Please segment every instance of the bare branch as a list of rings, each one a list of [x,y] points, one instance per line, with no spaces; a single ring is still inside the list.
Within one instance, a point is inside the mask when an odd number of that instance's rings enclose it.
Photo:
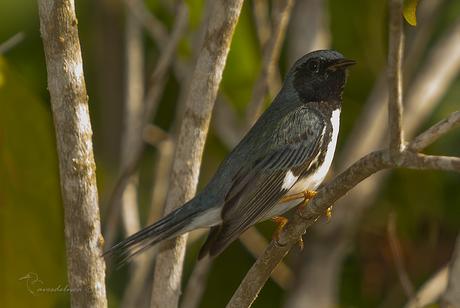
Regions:
[[[448,281],[449,274],[449,270],[447,266],[445,266],[440,270],[424,284],[413,298],[406,304],[405,308],[416,308],[428,306],[438,300],[439,298],[446,289]]]
[[[143,26],[147,31],[152,38],[158,43],[158,46],[162,51],[167,43],[168,39],[168,35],[167,30],[163,24],[152,14],[149,11],[145,6],[143,1],[138,1],[124,0],[125,3],[130,12]]]
[[[186,4],[182,3],[178,9],[178,16],[175,21],[172,34],[166,46],[159,59],[150,81],[144,103],[145,108],[143,121],[141,124],[142,128],[147,126],[156,111],[158,102],[164,89],[168,71],[174,58],[175,52],[180,38],[184,32],[188,17],[188,10]],[[110,197],[107,208],[108,212],[104,230],[104,234],[106,238],[105,246],[109,247],[113,244],[114,234],[118,224],[120,205],[119,201],[123,195],[130,178],[136,171],[141,160],[145,147],[145,143],[139,142],[137,145],[130,149],[132,158],[129,164],[125,165],[115,185],[115,187]]]
[[[25,36],[26,35],[22,32],[19,32],[14,35],[2,43],[0,45],[0,55],[4,54],[16,46],[24,40]]]
[[[228,1],[228,0],[215,1],[212,9],[203,47],[199,56],[192,80],[178,139],[170,182],[170,188],[166,202],[165,213],[168,213],[193,197],[195,193],[204,145],[209,126],[211,115],[234,30],[240,13],[243,1],[239,0]],[[157,257],[155,268],[155,278],[153,286],[152,307],[176,307],[179,300],[183,259],[185,254],[185,244],[187,235],[182,235],[174,240],[165,242],[161,246],[161,250]]]
[[[460,172],[460,158],[456,157],[442,156],[437,156],[427,155],[405,151],[401,155],[401,166],[412,169],[423,170],[436,170],[447,171]]]
[[[199,307],[200,303],[206,287],[206,284],[209,271],[211,269],[213,261],[211,258],[208,257],[201,260],[197,261],[187,284],[187,287],[184,293],[181,308],[195,308]]]
[[[456,246],[455,246],[451,261],[449,267],[449,277],[447,286],[446,290],[442,296],[442,300],[441,307],[445,308],[458,307],[460,306],[460,236],[457,236]]]
[[[249,229],[242,234],[239,239],[243,245],[256,259],[265,252],[264,251],[268,244],[268,242],[263,235],[254,228]],[[271,274],[271,277],[274,282],[283,289],[288,289],[294,279],[294,275],[290,268],[283,262],[281,261]]]
[[[247,109],[246,116],[246,121],[248,126],[251,126],[260,114],[263,108],[264,101],[268,90],[268,83],[275,69],[276,64],[280,54],[281,48],[284,38],[294,0],[282,0],[276,3],[276,12],[270,39],[267,42],[263,50],[262,68],[253,90],[252,97]]]
[[[407,271],[405,267],[401,250],[401,246],[399,240],[397,236],[396,227],[396,218],[394,213],[391,213],[388,220],[387,229],[388,239],[390,248],[396,268],[401,285],[408,299],[414,298],[414,288],[412,283],[409,278]]]
[[[396,158],[399,153],[403,150],[403,146],[404,138],[402,128],[402,68],[403,46],[403,32],[402,9],[402,0],[389,0],[389,12],[390,16],[389,25],[389,41],[388,64],[388,73],[389,95],[388,109],[390,144],[390,150],[393,158]]]
[[[72,307],[107,307],[105,284],[105,263],[101,256],[103,239],[100,230],[100,226],[95,166],[92,143],[92,132],[88,107],[88,99],[83,72],[83,68],[77,24],[74,1],[70,0],[55,1],[51,0],[39,0],[40,31],[44,46],[50,95],[56,135],[64,216],[69,288],[74,291],[70,293]]]
[[[309,203],[302,212],[301,216],[297,215],[289,221],[281,235],[279,242],[272,242],[250,269],[234,294],[227,307],[247,307],[252,304],[273,270],[305,231],[309,227],[317,220],[320,215],[324,214],[331,205],[359,183],[371,175],[381,170],[390,168],[403,167],[414,169],[427,170],[427,169],[460,172],[460,158],[454,157],[424,155],[406,150],[398,154],[398,162],[394,162],[390,157],[391,155],[389,150],[380,150],[382,151],[373,152],[363,157],[329,183],[323,186],[319,189],[317,194]]]
[[[409,144],[408,148],[413,151],[418,152],[424,149],[445,134],[454,128],[460,127],[460,111],[456,111],[446,118],[439,122],[423,133],[418,136]]]

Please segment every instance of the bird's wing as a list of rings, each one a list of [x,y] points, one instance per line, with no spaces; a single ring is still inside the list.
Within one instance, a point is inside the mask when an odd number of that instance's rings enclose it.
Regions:
[[[326,123],[321,115],[313,110],[303,107],[286,115],[273,130],[264,132],[262,138],[267,141],[263,148],[259,149],[261,153],[255,160],[246,163],[232,179],[232,184],[225,198],[225,202],[222,214],[223,222],[219,227],[214,229],[209,241],[205,244],[204,249],[200,254],[208,252],[212,255],[217,255],[230,243],[249,227],[261,219],[274,207],[281,197],[287,193],[296,182],[299,176],[309,168],[318,156],[326,129]]]

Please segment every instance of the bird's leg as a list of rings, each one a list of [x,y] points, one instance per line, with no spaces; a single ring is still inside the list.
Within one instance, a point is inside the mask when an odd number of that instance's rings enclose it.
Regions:
[[[273,240],[275,240],[278,244],[281,233],[288,222],[288,220],[286,217],[280,216],[274,216],[271,220],[277,224],[277,226],[273,234]],[[301,250],[303,250],[304,246],[303,238],[301,237],[300,236],[298,243],[299,246]]]
[[[276,240],[278,243],[281,233],[288,222],[288,220],[286,217],[280,216],[274,216],[273,218],[272,216],[272,221],[276,223],[276,228],[273,234],[273,240]]]
[[[304,200],[297,206],[297,210],[300,215],[301,213],[307,205],[309,200],[311,200],[317,193],[316,191],[306,190],[300,193],[303,195]]]

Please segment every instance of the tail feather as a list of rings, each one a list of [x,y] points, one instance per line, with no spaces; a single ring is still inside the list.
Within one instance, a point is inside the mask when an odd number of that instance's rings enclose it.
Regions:
[[[131,258],[164,240],[169,239],[189,231],[189,227],[191,222],[200,212],[198,208],[190,202],[182,207],[173,211],[155,223],[141,230],[115,245],[103,253],[103,256],[112,256],[117,255],[121,258],[120,263],[121,264],[128,262]]]

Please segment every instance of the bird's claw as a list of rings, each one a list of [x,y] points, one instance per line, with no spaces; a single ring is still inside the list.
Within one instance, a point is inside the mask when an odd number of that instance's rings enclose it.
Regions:
[[[281,233],[288,222],[288,219],[282,216],[274,216],[272,219],[272,221],[276,223],[277,225],[275,230],[273,234],[273,240],[275,240],[279,245],[279,241]]]

